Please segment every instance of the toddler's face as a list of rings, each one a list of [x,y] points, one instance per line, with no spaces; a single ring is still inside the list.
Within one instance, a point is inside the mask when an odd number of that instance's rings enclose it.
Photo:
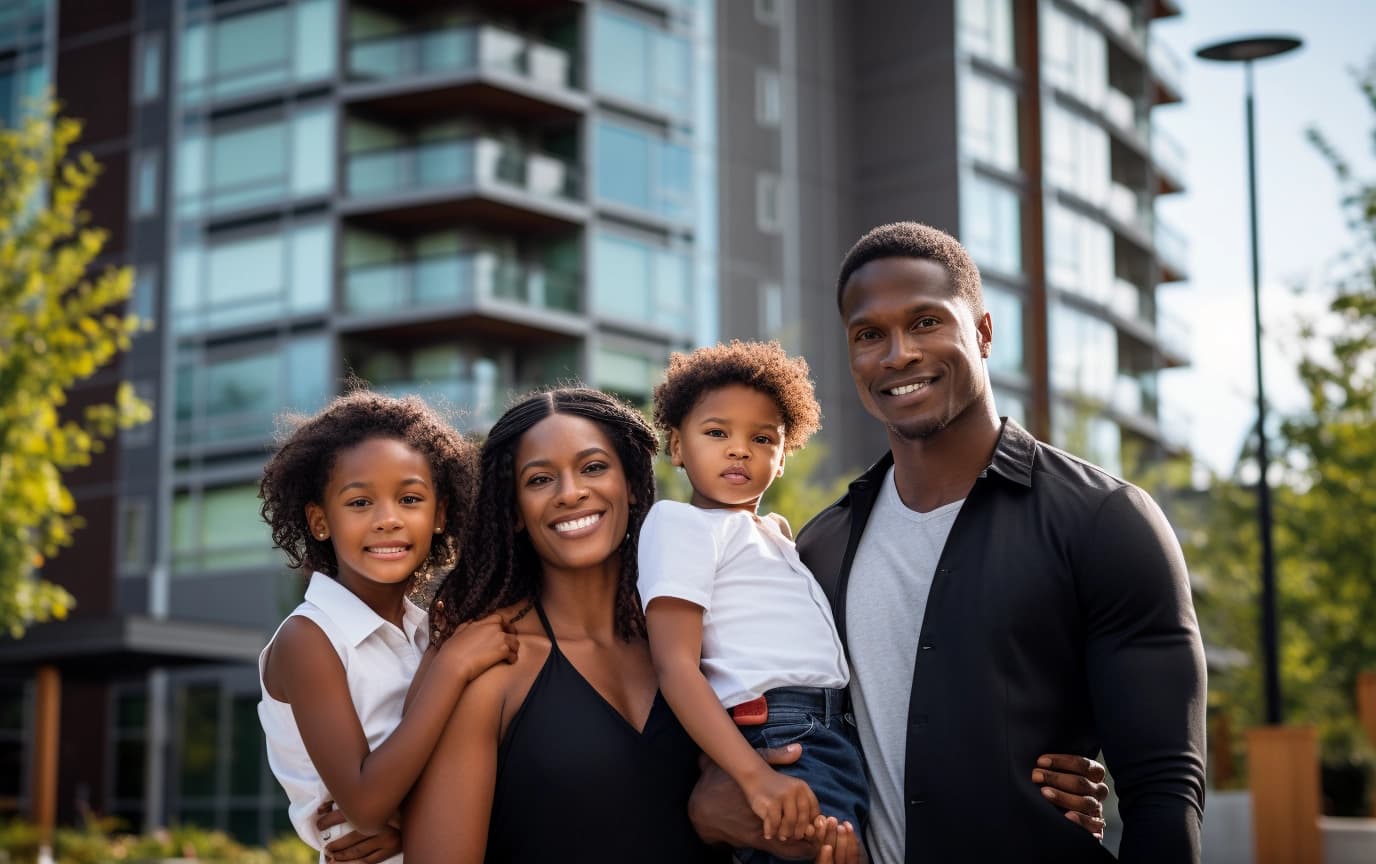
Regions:
[[[683,466],[693,488],[692,504],[708,509],[740,509],[754,512],[764,491],[783,472],[785,425],[781,410],[772,397],[748,385],[734,384],[707,392],[669,435],[673,464]]]

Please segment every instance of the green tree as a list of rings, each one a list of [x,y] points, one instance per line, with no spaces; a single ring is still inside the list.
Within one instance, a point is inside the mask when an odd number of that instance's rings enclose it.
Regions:
[[[133,276],[129,268],[108,268],[93,278],[87,273],[105,243],[106,232],[90,227],[81,203],[100,170],[90,153],[68,153],[80,134],[80,124],[48,109],[27,117],[17,128],[0,128],[0,626],[18,637],[29,623],[63,617],[75,601],[66,590],[36,577],[45,560],[70,543],[80,523],[72,496],[63,483],[62,471],[86,464],[116,430],[146,421],[152,412],[122,383],[112,404],[89,406],[77,416],[64,409],[67,391],[127,348],[140,323],[134,316],[119,314],[118,307],[130,294]]]
[[[1340,263],[1327,313],[1301,331],[1299,377],[1308,396],[1307,411],[1285,418],[1273,440],[1280,455],[1271,475],[1275,488],[1275,542],[1282,693],[1286,722],[1315,723],[1328,741],[1352,737],[1355,720],[1355,682],[1359,671],[1376,668],[1376,500],[1376,342],[1376,180],[1362,180],[1319,132],[1309,136],[1333,167],[1343,189],[1343,205],[1353,233],[1353,246]],[[1202,583],[1198,604],[1206,636],[1213,644],[1239,648],[1258,659],[1258,548],[1254,487],[1238,473],[1215,481],[1186,534],[1187,557]],[[1213,676],[1211,700],[1232,713],[1235,728],[1259,723],[1262,717],[1261,670],[1256,660]],[[1360,82],[1376,121],[1376,66],[1374,62]],[[1244,453],[1244,460],[1255,476],[1255,459]]]

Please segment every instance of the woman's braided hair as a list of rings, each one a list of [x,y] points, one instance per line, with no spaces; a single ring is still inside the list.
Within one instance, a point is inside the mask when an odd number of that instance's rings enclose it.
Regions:
[[[516,529],[517,504],[514,456],[524,434],[543,419],[558,414],[585,418],[597,424],[607,434],[622,464],[630,498],[627,536],[620,545],[621,572],[616,591],[614,617],[617,635],[627,641],[646,634],[637,588],[638,577],[636,543],[641,526],[655,498],[653,463],[658,447],[656,436],[644,417],[632,407],[601,391],[580,387],[567,387],[532,393],[508,409],[492,427],[480,453],[480,483],[475,514],[463,541],[464,556],[439,588],[431,608],[432,637],[441,643],[459,624],[482,617],[502,607],[538,599],[542,568],[526,533]]]

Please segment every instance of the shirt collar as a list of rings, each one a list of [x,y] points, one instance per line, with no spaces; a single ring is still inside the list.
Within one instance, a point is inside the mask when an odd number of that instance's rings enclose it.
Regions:
[[[992,472],[1001,476],[1010,481],[1029,488],[1032,486],[1032,471],[1035,457],[1036,439],[1013,419],[1005,418],[1001,432],[989,465],[984,473]]]
[[[333,578],[320,572],[314,572],[305,594],[305,599],[323,610],[335,623],[346,640],[353,646],[357,646],[381,627],[392,625],[374,611],[363,601]],[[426,613],[408,599],[403,600],[403,631],[408,642],[417,643],[417,632],[423,638],[429,634],[426,628]]]
[[[1032,470],[1035,457],[1036,439],[1012,418],[1004,418],[1003,425],[989,464],[980,476],[985,476],[992,472],[1020,485],[1031,488],[1032,484]],[[877,489],[893,463],[892,452],[887,452],[863,474],[850,484],[851,492],[859,492],[869,486]]]

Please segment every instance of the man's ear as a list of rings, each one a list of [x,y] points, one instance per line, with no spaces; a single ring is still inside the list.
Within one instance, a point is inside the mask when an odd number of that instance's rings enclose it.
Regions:
[[[670,428],[668,435],[668,446],[671,462],[675,467],[683,467],[683,462],[681,454],[681,436],[677,428]]]
[[[316,503],[308,503],[305,508],[305,517],[307,526],[311,536],[320,541],[328,540],[329,534],[329,528],[324,509]]]
[[[979,343],[981,357],[987,359],[990,355],[992,349],[993,333],[992,319],[989,313],[985,312],[977,322],[977,336]]]

